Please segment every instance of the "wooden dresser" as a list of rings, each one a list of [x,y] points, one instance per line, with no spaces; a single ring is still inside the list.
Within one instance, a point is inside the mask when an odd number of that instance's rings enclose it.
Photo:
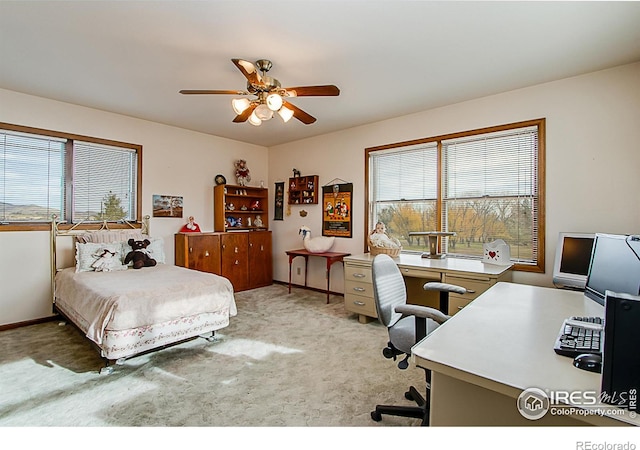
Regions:
[[[230,280],[236,292],[273,284],[272,239],[270,231],[249,231],[241,232],[175,233],[175,265],[180,266],[224,276]]]

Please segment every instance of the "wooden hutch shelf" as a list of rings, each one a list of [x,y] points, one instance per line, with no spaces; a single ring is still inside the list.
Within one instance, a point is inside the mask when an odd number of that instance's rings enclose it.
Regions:
[[[305,176],[289,178],[289,189],[288,204],[317,204],[319,200],[318,197],[318,175],[311,175],[309,176]]]
[[[268,189],[264,188],[246,186],[230,185],[219,185],[214,187],[214,231],[218,232],[231,231],[251,231],[268,230]]]

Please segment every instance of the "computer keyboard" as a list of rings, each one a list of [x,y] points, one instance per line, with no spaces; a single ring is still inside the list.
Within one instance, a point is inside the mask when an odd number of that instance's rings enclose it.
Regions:
[[[603,333],[603,318],[599,317],[572,317],[564,320],[554,347],[554,350],[557,354],[570,357],[575,357],[581,354],[588,353],[602,355]]]

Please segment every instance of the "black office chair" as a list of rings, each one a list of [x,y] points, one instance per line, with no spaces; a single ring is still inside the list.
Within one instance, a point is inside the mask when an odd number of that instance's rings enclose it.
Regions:
[[[407,355],[398,364],[399,369],[406,369],[411,352],[413,346],[450,317],[437,309],[416,305],[407,304],[406,286],[402,275],[393,259],[387,255],[382,254],[375,257],[372,264],[372,277],[374,297],[379,321],[387,327],[389,336],[387,347],[383,349],[383,354],[386,358],[395,360],[400,355]],[[414,401],[418,406],[377,405],[371,413],[371,418],[375,421],[380,421],[383,414],[422,419],[422,425],[429,425],[429,394],[431,375],[430,371],[425,369],[426,386],[426,394],[425,398],[412,385],[405,394],[405,398]],[[435,290],[441,292],[441,306],[448,304],[448,296],[451,291],[462,294],[467,290],[462,287],[443,283],[431,282],[424,285],[424,290]]]

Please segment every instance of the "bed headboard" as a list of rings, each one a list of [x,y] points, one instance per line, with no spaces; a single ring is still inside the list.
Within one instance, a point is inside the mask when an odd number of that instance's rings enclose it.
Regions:
[[[125,221],[117,224],[118,228],[110,228],[106,220],[94,230],[79,229],[83,222],[78,223],[66,229],[61,229],[61,223],[54,214],[51,221],[50,238],[51,275],[52,299],[55,299],[55,288],[54,283],[56,273],[63,268],[75,266],[76,242],[89,242],[104,243],[125,241],[131,238],[138,239],[142,237],[147,239],[149,235],[149,215],[144,216],[142,221],[136,223]]]

